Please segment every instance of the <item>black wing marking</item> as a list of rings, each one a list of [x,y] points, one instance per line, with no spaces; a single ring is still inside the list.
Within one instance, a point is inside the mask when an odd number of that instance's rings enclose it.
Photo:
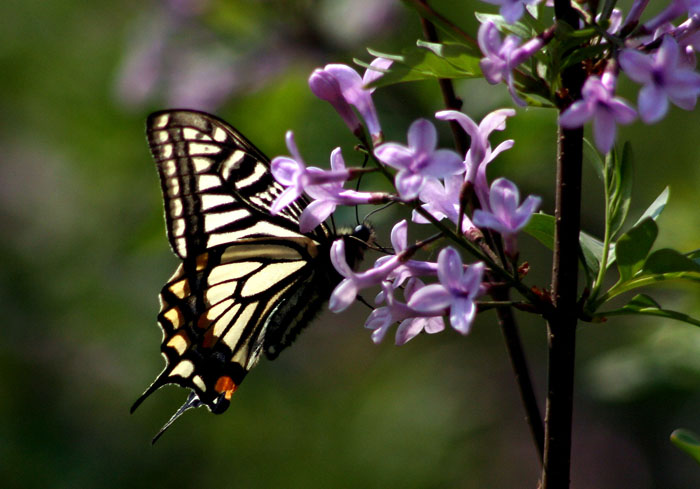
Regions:
[[[305,200],[294,203],[275,217],[269,214],[271,205],[284,188],[275,181],[269,170],[269,160],[255,146],[228,124],[212,115],[187,110],[171,110],[153,113],[147,120],[147,134],[151,151],[157,163],[164,198],[168,239],[175,253],[182,259],[199,254],[213,247],[251,237],[275,236],[280,237],[302,237],[298,229],[299,217],[305,205]],[[322,226],[318,232],[328,236],[328,231]]]

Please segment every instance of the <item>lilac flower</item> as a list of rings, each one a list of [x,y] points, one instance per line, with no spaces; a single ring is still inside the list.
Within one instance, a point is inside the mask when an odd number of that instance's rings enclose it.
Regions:
[[[689,48],[694,51],[700,51],[700,15],[697,15],[684,22],[676,28],[672,34],[676,39],[681,47]],[[696,65],[692,64],[693,68]]]
[[[382,70],[388,70],[394,61],[385,58],[377,57],[370,63],[369,67],[365,72],[363,76],[363,84],[366,86],[380,78],[384,74]],[[371,93],[374,93],[375,88],[371,88],[367,90]]]
[[[394,296],[394,288],[390,286],[388,282],[383,282],[382,286],[387,305],[375,309],[365,322],[365,327],[372,330],[372,340],[375,344],[381,342],[392,324],[400,322],[396,332],[395,339],[396,345],[403,345],[422,331],[431,334],[444,330],[444,324],[442,317],[429,313],[420,312],[397,300]],[[414,293],[425,285],[418,278],[412,278],[407,282],[404,292],[405,300],[410,300]]]
[[[506,118],[515,115],[515,110],[511,109],[498,109],[486,115],[478,126],[469,116],[461,112],[453,110],[448,110],[438,111],[435,115],[436,118],[442,120],[453,120],[459,123],[462,128],[468,133],[471,139],[471,144],[465,159],[466,171],[465,180],[474,183],[476,178],[478,166],[486,159],[486,155],[490,148],[489,135],[496,130],[503,131],[506,126]]]
[[[660,13],[655,17],[644,24],[644,27],[649,31],[653,31],[679,16],[687,13],[689,17],[700,14],[700,0],[672,0],[670,4]]]
[[[481,291],[481,283],[485,264],[479,262],[470,266],[465,271],[458,252],[453,247],[447,247],[441,251],[438,257],[438,276],[441,283],[428,285],[415,292],[408,301],[408,306],[414,309],[425,313],[442,314],[445,309],[449,307],[449,316],[452,327],[462,334],[467,334],[476,313],[476,305],[474,301]]]
[[[437,140],[437,132],[432,123],[424,119],[418,119],[412,123],[408,131],[408,147],[395,143],[385,143],[378,146],[375,150],[376,157],[386,164],[399,170],[395,178],[395,184],[400,196],[406,200],[411,200],[417,197],[428,177],[439,178],[461,173],[464,169],[461,159],[454,151],[445,149],[436,150]]]
[[[358,273],[354,272],[347,262],[345,256],[345,242],[341,239],[335,241],[331,246],[331,252],[330,254],[331,262],[340,275],[344,277],[340,284],[335,288],[331,295],[329,302],[329,309],[334,312],[341,312],[347,308],[355,299],[361,289],[381,284],[387,278],[389,274],[401,264],[399,257],[395,255],[388,260],[378,263],[371,269],[365,272]]]
[[[375,263],[375,267],[381,266],[386,260],[390,260],[397,256],[401,264],[396,268],[387,276],[387,280],[393,280],[393,287],[397,288],[409,277],[419,276],[436,275],[437,271],[437,263],[409,259],[408,254],[413,252],[408,249],[407,238],[407,234],[408,224],[406,220],[401,220],[392,228],[391,235],[391,241],[394,252],[394,256],[388,256],[380,257]],[[383,302],[383,297],[381,292],[377,298],[377,302]]]
[[[480,67],[486,80],[491,84],[495,84],[505,81],[513,99],[518,105],[527,106],[526,102],[517,95],[514,84],[513,70],[520,64],[529,58],[544,45],[544,41],[538,37],[532,39],[521,46],[519,44],[520,40],[517,36],[508,35],[502,42],[496,25],[490,20],[481,24],[478,33],[478,44],[485,57],[480,62]]]
[[[616,124],[630,124],[636,117],[636,112],[629,104],[620,98],[614,97],[614,76],[606,71],[601,79],[595,76],[588,77],[582,89],[582,99],[575,102],[560,115],[560,124],[565,128],[575,128],[580,127],[589,120],[593,119],[594,139],[599,150],[603,153],[607,153],[612,149],[616,135]]]
[[[329,102],[338,113],[349,128],[356,134],[360,134],[361,128],[361,124],[357,116],[350,105],[343,96],[338,80],[327,71],[320,69],[315,69],[309,78],[308,82],[312,93],[321,99]]]
[[[445,178],[444,185],[437,179],[429,179],[425,184],[419,195],[419,199],[424,203],[421,207],[436,219],[440,220],[447,218],[456,224],[459,222],[460,198],[460,193],[465,180],[460,175],[456,175]],[[462,232],[466,233],[474,227],[467,215],[462,215]],[[420,214],[414,210],[412,214],[412,221],[421,224],[426,224],[430,222]]]
[[[525,9],[525,5],[535,5],[541,1],[539,0],[483,0],[484,2],[501,6],[499,13],[510,25],[518,21],[522,16]]]
[[[694,69],[697,63],[695,53],[700,50],[700,15],[695,15],[680,25],[671,33],[677,41],[680,47],[682,55],[680,63]]]
[[[357,72],[349,66],[341,64],[330,64],[321,69],[315,70],[311,77],[315,80],[311,90],[325,100],[333,99],[336,103],[340,94],[345,103],[339,112],[354,133],[357,129],[352,120],[347,119],[346,104],[353,105],[363,118],[374,141],[381,139],[381,129],[371,95],[371,91],[364,88],[364,82]],[[324,94],[323,98],[314,91],[317,85],[318,92]],[[337,86],[330,81],[332,79],[336,80]],[[313,79],[309,79],[310,85]]]
[[[307,168],[297,148],[292,131],[288,131],[286,135],[286,143],[292,157],[283,156],[274,158],[271,162],[271,172],[273,176],[279,183],[287,188],[280,194],[271,207],[271,213],[274,215],[280,212],[303,193],[307,186],[329,183],[341,183],[349,178],[350,174],[343,165],[334,171],[326,171],[313,167]]]
[[[669,35],[665,35],[657,52],[649,55],[630,49],[623,50],[619,56],[619,62],[622,68],[631,79],[643,85],[639,93],[638,105],[641,118],[645,123],[653,123],[663,118],[668,111],[669,101],[686,110],[692,110],[700,93],[700,75],[682,62],[680,50],[677,42]]]
[[[476,193],[482,207],[488,209],[489,203],[488,199],[489,189],[486,174],[487,165],[496,158],[501,152],[511,148],[514,144],[514,140],[506,140],[492,150],[489,140],[490,134],[495,130],[503,131],[506,126],[505,122],[507,117],[515,115],[515,111],[511,109],[499,109],[486,115],[478,126],[472,119],[462,112],[450,110],[436,112],[436,118],[443,120],[456,120],[471,137],[471,145],[466,155],[465,161],[466,169],[465,181],[474,184]]]
[[[641,15],[649,2],[649,0],[634,0],[634,1],[628,12],[627,18],[625,19],[625,23],[623,27],[623,30],[627,29],[631,26],[637,24]]]
[[[606,32],[613,34],[617,32],[620,27],[622,23],[623,18],[623,14],[621,10],[614,8],[610,13],[608,20],[609,24]],[[600,22],[602,12],[595,17],[596,22]]]
[[[322,177],[327,179],[327,183],[307,184],[304,189],[307,195],[315,199],[305,208],[300,217],[300,231],[307,232],[312,230],[331,215],[338,205],[358,205],[385,202],[385,194],[347,190],[343,188],[344,181],[340,176],[350,174],[352,170],[346,170],[340,147],[336,148],[331,155],[331,171],[311,171],[318,169],[311,168],[307,170],[310,174],[307,179],[318,183]],[[338,176],[337,181],[334,176]]]
[[[505,250],[509,256],[515,256],[517,249],[516,235],[529,221],[531,216],[539,206],[542,200],[538,197],[530,195],[519,207],[520,196],[518,188],[514,183],[504,178],[499,178],[492,183],[490,194],[490,211],[479,209],[475,210],[473,217],[473,222],[477,226],[491,229],[501,234],[504,238]]]

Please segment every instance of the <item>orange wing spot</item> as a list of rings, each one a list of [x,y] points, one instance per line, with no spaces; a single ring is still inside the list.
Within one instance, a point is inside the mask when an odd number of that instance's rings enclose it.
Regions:
[[[205,313],[201,315],[200,316],[197,322],[197,327],[203,329],[207,329],[211,325],[212,321],[208,318],[206,313]]]
[[[208,263],[208,253],[204,253],[196,257],[196,270],[199,271],[203,270],[207,265]]]
[[[187,333],[183,330],[181,330],[171,338],[166,344],[166,346],[173,348],[177,351],[179,355],[183,355],[184,353],[190,345],[190,341]]]
[[[214,335],[214,331],[215,330],[211,329],[207,331],[206,330],[202,343],[202,347],[205,348],[210,348],[214,346],[218,341],[219,337]]]
[[[230,400],[233,394],[237,389],[238,387],[229,376],[220,376],[215,385],[215,390],[219,393],[223,393],[226,399]]]

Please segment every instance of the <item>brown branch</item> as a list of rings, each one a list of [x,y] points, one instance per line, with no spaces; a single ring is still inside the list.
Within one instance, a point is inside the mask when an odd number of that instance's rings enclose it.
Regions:
[[[577,318],[578,242],[580,230],[581,176],[583,141],[583,128],[573,129],[560,128],[558,141],[555,212],[555,244],[552,267],[552,296],[554,308],[548,322],[548,380],[545,416],[545,449],[541,489],[568,489],[570,478],[575,349]],[[567,98],[560,103],[560,110],[564,110],[574,99],[578,99],[585,75],[581,65],[575,65],[562,72],[562,82]],[[569,0],[555,0],[555,14],[558,21],[563,21],[575,27],[579,19]]]

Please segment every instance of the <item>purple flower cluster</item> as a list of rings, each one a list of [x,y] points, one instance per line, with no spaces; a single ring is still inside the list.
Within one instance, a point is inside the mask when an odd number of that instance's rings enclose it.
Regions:
[[[504,251],[513,258],[517,255],[516,236],[539,205],[540,198],[529,196],[521,206],[516,185],[502,177],[489,186],[486,171],[487,165],[503,151],[513,146],[513,140],[506,140],[493,149],[488,138],[495,131],[504,131],[506,119],[516,113],[511,109],[500,109],[489,114],[478,124],[465,114],[457,111],[441,111],[436,114],[437,120],[458,122],[471,137],[471,146],[465,155],[438,147],[438,134],[435,125],[427,119],[417,119],[408,128],[406,145],[395,142],[382,142],[382,134],[370,89],[365,86],[391,67],[390,61],[379,58],[373,62],[363,77],[347,65],[329,65],[312,73],[309,82],[312,92],[333,107],[363,144],[369,144],[364,132],[366,128],[374,145],[368,148],[375,162],[390,179],[396,193],[366,192],[344,189],[344,183],[361,171],[346,166],[339,147],[332,151],[330,171],[306,166],[290,131],[287,135],[287,146],[291,156],[274,157],[271,166],[272,175],[286,189],[273,204],[272,211],[277,214],[303,194],[312,199],[301,215],[300,230],[309,232],[327,218],[341,205],[356,205],[398,201],[414,207],[412,222],[423,224],[439,222],[446,218],[456,225],[461,223],[460,238],[467,242],[483,235],[483,229],[490,229],[502,237]],[[392,253],[377,259],[371,268],[360,272],[353,270],[346,259],[344,240],[337,240],[331,247],[331,262],[343,279],[330,296],[329,309],[340,313],[350,306],[364,289],[375,287],[380,290],[375,300],[376,307],[368,317],[365,326],[373,330],[372,341],[381,341],[393,323],[400,323],[396,332],[396,344],[403,344],[422,332],[434,333],[445,329],[444,317],[448,317],[450,326],[462,334],[468,333],[477,310],[476,301],[488,288],[482,281],[488,276],[488,269],[482,261],[466,265],[455,248],[446,245],[438,254],[436,262],[414,259],[422,244],[409,244],[408,235],[409,222],[402,220],[394,226],[391,233]],[[465,191],[472,191],[479,204],[468,213],[461,201]]]
[[[646,123],[656,123],[666,115],[671,103],[685,110],[693,110],[700,92],[700,75],[696,71],[696,52],[700,47],[700,0],[672,0],[658,15],[641,25],[640,20],[649,0],[636,0],[631,7],[625,20],[621,10],[613,9],[604,26],[609,37],[601,37],[600,42],[608,45],[610,38],[618,38],[608,58],[597,64],[602,70],[591,73],[583,87],[580,100],[575,101],[561,114],[560,122],[563,127],[570,128],[580,127],[588,121],[593,121],[593,138],[598,149],[605,154],[611,150],[615,142],[618,124],[629,124],[636,118],[638,109],[640,119]],[[537,69],[522,64],[545,47],[552,37],[551,29],[525,42],[510,33],[502,40],[496,24],[490,20],[485,20],[480,27],[478,35],[479,46],[484,56],[479,64],[486,80],[493,84],[505,82],[515,103],[522,106],[527,104],[516,90],[516,79],[533,81],[539,77]],[[640,86],[637,110],[614,93],[619,69]],[[508,24],[519,20],[525,11],[525,6],[540,3],[533,0],[483,0],[501,6],[500,14]],[[687,19],[675,27],[671,22],[685,15]],[[547,2],[546,6],[553,6],[553,2]],[[595,21],[601,21],[599,14]]]
[[[408,238],[409,222],[404,219],[394,225],[391,234],[392,251],[377,259],[369,269],[356,272],[346,260],[344,240],[332,243],[330,260],[343,279],[331,294],[329,306],[334,313],[346,310],[366,288],[379,290],[365,326],[372,330],[372,340],[379,343],[396,323],[395,343],[403,344],[422,332],[435,333],[446,329],[445,319],[454,330],[467,335],[478,309],[477,300],[494,287],[503,286],[504,275],[517,283],[518,235],[541,205],[539,196],[522,197],[516,184],[502,176],[489,183],[487,167],[499,154],[512,148],[515,141],[506,139],[492,148],[491,135],[506,128],[506,120],[516,114],[513,109],[494,110],[477,123],[461,111],[445,110],[435,113],[435,120],[455,122],[470,136],[470,147],[464,155],[438,146],[438,132],[432,120],[417,118],[407,130],[406,142],[385,141],[369,85],[391,69],[393,61],[377,57],[362,76],[346,64],[330,64],[315,70],[308,79],[312,93],[332,106],[359,141],[363,151],[393,186],[393,192],[346,190],[344,184],[364,170],[347,167],[339,147],[331,152],[331,170],[306,166],[290,133],[286,136],[290,156],[273,158],[272,174],[286,189],[273,204],[272,213],[280,212],[304,193],[311,201],[300,218],[300,231],[309,232],[334,213],[337,207],[397,202],[412,209],[412,223],[432,226],[440,232],[429,240],[450,239],[437,252],[436,262],[416,259],[427,242],[411,243]],[[619,124],[630,124],[638,116],[648,124],[662,119],[671,103],[690,111],[700,94],[700,76],[695,70],[695,52],[700,46],[700,5],[697,0],[674,0],[658,16],[644,24],[639,23],[648,0],[634,1],[626,19],[621,10],[613,9],[607,19],[592,15],[586,22],[601,22],[587,45],[600,42],[602,55],[585,65],[590,71],[577,101],[564,91],[552,90],[550,102],[560,108],[559,124],[565,128],[579,128],[591,120],[596,147],[605,154],[613,149]],[[483,55],[479,65],[487,83],[505,83],[515,104],[524,106],[536,99],[527,91],[539,86],[537,94],[546,98],[548,89],[560,82],[547,74],[550,53],[539,54],[556,35],[567,36],[553,26],[525,41],[511,34],[501,37],[502,24],[486,19],[479,28],[478,43]],[[501,7],[501,15],[508,24],[517,21],[540,0],[484,0]],[[614,93],[620,70],[641,86],[637,109]],[[465,263],[456,246],[471,251],[477,260]],[[689,18],[676,27],[669,23],[684,14]]]

